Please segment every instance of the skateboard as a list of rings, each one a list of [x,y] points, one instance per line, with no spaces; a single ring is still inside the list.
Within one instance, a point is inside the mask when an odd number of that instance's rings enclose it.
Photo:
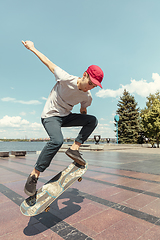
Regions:
[[[82,179],[82,175],[87,171],[88,165],[87,160],[85,166],[80,165],[75,162],[73,162],[67,167],[64,170],[60,172],[50,180],[37,190],[36,194],[33,196],[29,197],[22,202],[20,206],[20,210],[23,215],[28,216],[34,216],[39,214],[43,212],[44,211],[48,212],[50,208],[50,204],[54,201],[65,191],[76,181],[78,180],[80,182]]]

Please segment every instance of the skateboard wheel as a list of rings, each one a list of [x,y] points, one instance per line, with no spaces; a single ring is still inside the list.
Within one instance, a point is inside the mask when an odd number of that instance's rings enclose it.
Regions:
[[[48,212],[50,210],[50,206],[48,206],[45,210],[45,212]]]
[[[81,176],[78,180],[80,183],[82,181],[82,177]]]

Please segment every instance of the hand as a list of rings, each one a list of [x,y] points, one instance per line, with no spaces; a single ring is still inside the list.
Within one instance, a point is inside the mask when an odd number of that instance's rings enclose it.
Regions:
[[[31,41],[24,41],[26,42],[22,41],[23,45],[28,49],[30,50],[34,48],[34,43]]]
[[[87,109],[85,108],[81,108],[80,111],[81,114],[87,114]]]

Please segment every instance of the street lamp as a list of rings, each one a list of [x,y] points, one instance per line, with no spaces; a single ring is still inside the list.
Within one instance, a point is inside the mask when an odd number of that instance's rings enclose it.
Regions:
[[[99,143],[101,136],[99,135],[94,135],[94,139],[96,143],[94,144],[99,144]]]
[[[119,115],[115,115],[114,119],[116,123],[117,137],[117,145],[118,143],[118,127]]]

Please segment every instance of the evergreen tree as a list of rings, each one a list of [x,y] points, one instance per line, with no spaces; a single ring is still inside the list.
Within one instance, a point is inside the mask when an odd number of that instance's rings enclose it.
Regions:
[[[160,93],[158,90],[158,92],[154,94],[150,94],[149,97],[147,97],[146,107],[145,108],[141,110],[141,120],[144,133],[146,137],[150,139],[150,143],[152,144],[152,147],[156,141],[157,145],[157,147],[159,147],[160,133]]]
[[[125,90],[127,89],[125,89],[122,96],[118,102],[117,107],[118,105],[118,109],[115,113],[119,115],[118,129],[118,133],[119,143],[137,143],[139,135],[139,108],[137,108],[137,104],[135,100],[134,96],[130,95],[130,93]]]

